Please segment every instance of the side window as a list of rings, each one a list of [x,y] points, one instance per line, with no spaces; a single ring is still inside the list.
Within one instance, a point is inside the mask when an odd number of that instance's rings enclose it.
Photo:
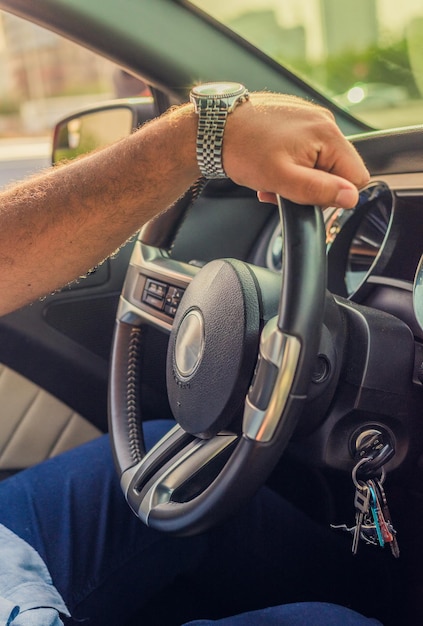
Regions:
[[[150,95],[148,87],[145,83],[126,73],[114,64],[71,42],[31,23],[4,12],[0,12],[0,121],[0,187],[12,181],[17,180],[50,164],[52,128],[58,120],[80,108],[106,99],[141,95]]]

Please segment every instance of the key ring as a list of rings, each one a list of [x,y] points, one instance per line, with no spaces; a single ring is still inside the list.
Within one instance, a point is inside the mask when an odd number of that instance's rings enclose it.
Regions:
[[[354,484],[356,488],[362,490],[365,483],[365,481],[360,481],[357,477],[360,467],[372,460],[372,457],[364,457],[355,465],[352,471],[352,479]],[[382,485],[385,479],[386,475],[384,468],[382,466],[381,470],[381,474],[378,479]]]

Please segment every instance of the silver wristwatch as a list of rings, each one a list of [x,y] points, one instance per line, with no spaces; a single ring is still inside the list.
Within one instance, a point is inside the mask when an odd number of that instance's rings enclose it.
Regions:
[[[224,178],[227,176],[224,170],[222,160],[222,148],[224,131],[228,114],[232,112],[239,104],[246,101],[249,96],[248,91],[241,83],[224,82],[220,83],[207,83],[196,86],[191,90],[190,99],[199,115],[196,147],[197,159],[200,171],[206,179]]]

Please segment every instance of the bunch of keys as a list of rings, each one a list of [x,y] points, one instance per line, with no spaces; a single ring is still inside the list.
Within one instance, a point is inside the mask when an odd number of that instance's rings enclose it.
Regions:
[[[355,487],[354,505],[356,510],[355,525],[351,527],[344,525],[331,525],[332,528],[344,530],[353,533],[352,553],[357,554],[359,542],[362,539],[365,543],[383,547],[388,544],[394,557],[398,558],[400,553],[396,536],[383,485],[385,475],[383,469],[380,478],[375,477],[364,480],[356,478],[360,468],[368,459],[361,459],[352,470],[352,477]]]

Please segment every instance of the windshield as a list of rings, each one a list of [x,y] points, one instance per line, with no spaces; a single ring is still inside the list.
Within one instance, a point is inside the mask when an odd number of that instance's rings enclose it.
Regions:
[[[195,4],[259,48],[268,55],[301,77],[353,115],[374,128],[388,128],[423,123],[423,0],[314,0],[195,0]]]

